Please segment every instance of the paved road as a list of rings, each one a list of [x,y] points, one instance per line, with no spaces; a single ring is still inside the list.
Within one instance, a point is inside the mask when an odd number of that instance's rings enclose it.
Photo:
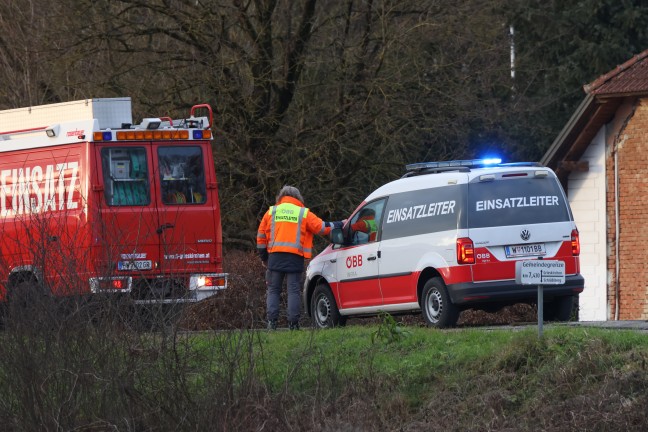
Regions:
[[[628,320],[616,321],[582,321],[576,322],[560,323],[560,325],[577,326],[593,327],[615,329],[620,329],[637,330],[648,331],[648,321],[644,320]]]
[[[648,321],[642,320],[628,320],[624,321],[591,321],[569,322],[562,322],[558,323],[554,322],[546,322],[542,325],[544,330],[557,326],[584,327],[588,327],[608,329],[618,329],[633,330],[648,333]],[[473,329],[496,330],[500,330],[508,328],[515,330],[519,330],[526,329],[530,327],[537,327],[537,322],[529,322],[527,323],[519,323],[508,325],[499,325],[480,327],[471,327],[473,326],[460,327],[463,329]]]

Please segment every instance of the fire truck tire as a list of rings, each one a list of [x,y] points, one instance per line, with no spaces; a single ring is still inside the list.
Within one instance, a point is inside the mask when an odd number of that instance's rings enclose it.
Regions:
[[[7,301],[10,311],[20,313],[20,311],[25,311],[38,305],[42,305],[46,298],[48,298],[48,294],[42,284],[40,284],[36,279],[29,279],[27,280],[23,280],[10,287],[7,293]]]
[[[441,278],[435,277],[427,281],[424,286],[422,293],[421,309],[425,320],[429,326],[440,328],[455,327],[459,316],[459,309],[451,301],[447,292],[446,286]]]
[[[315,326],[322,329],[343,326],[346,324],[346,317],[340,315],[335,299],[330,289],[326,283],[322,282],[317,284],[311,299],[311,313]]]
[[[569,321],[572,315],[574,304],[574,296],[562,296],[554,298],[552,301],[544,303],[544,321]]]

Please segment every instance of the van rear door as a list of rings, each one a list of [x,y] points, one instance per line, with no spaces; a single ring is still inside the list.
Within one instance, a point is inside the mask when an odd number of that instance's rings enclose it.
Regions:
[[[555,176],[550,170],[542,168],[498,171],[486,176],[480,174],[469,183],[468,194],[468,234],[475,246],[475,263],[472,268],[474,282],[486,281],[515,279],[515,261],[526,259],[559,259],[566,262],[566,274],[574,274],[578,272],[577,261],[571,250],[571,238],[575,225],[563,190]]]

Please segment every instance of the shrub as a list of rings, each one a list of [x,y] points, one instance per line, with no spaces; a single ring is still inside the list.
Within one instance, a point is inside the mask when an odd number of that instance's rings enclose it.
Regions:
[[[265,328],[265,306],[266,302],[265,271],[256,252],[234,250],[224,252],[224,270],[229,273],[229,288],[204,302],[186,307],[180,323],[181,327],[187,330]],[[506,324],[521,322],[533,322],[537,320],[535,307],[524,304],[506,307],[495,313],[473,310],[462,311],[458,324],[462,326],[476,326]],[[424,324],[420,314],[395,317],[400,324],[420,326]],[[279,326],[286,326],[286,291],[284,282],[281,311]],[[353,324],[380,324],[383,319],[379,317],[353,319]],[[311,325],[303,310],[301,326],[306,327]]]

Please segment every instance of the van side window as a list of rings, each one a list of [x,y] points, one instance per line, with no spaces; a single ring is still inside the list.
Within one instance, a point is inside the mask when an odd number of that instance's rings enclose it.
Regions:
[[[206,185],[203,159],[200,147],[172,146],[158,147],[158,155],[162,203],[169,205],[181,205],[202,204],[206,203]]]
[[[101,155],[104,181],[105,199],[108,206],[142,206],[150,204],[150,191],[147,160],[145,149],[140,147],[102,148]]]
[[[384,213],[384,222],[381,233],[381,241],[423,234],[435,233],[467,227],[465,205],[468,188],[467,184],[452,185],[405,191],[390,195]]]
[[[383,209],[386,200],[375,201],[366,205],[355,214],[348,225],[348,236],[351,245],[357,245],[369,243],[377,241],[380,228]]]

